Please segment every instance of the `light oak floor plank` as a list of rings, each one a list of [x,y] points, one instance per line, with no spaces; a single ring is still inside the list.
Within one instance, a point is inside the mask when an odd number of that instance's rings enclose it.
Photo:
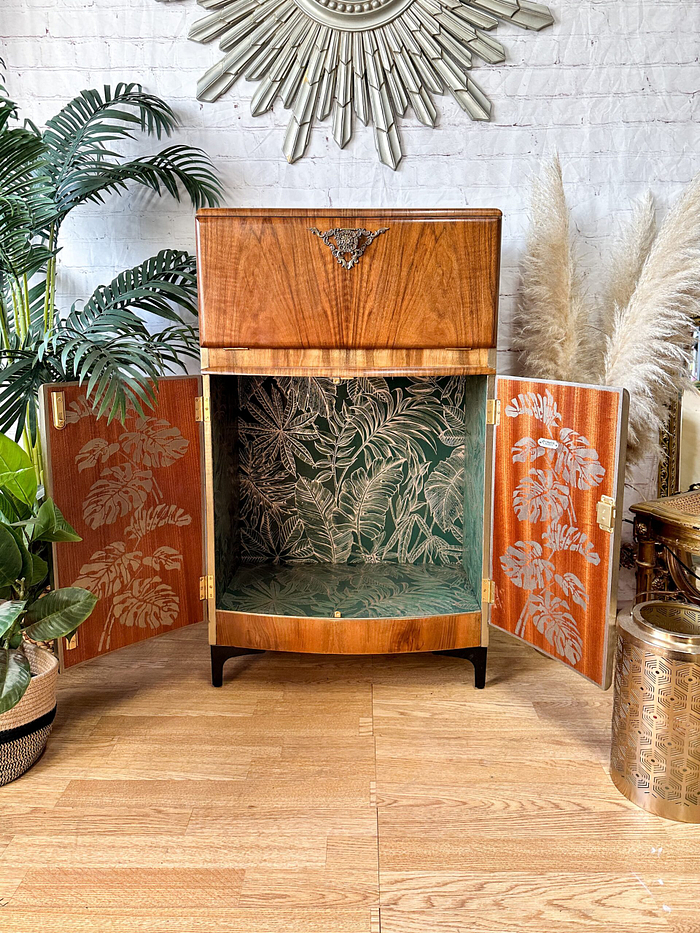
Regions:
[[[632,920],[612,926],[606,921],[590,921],[586,918],[564,921],[557,916],[552,919],[541,917],[539,910],[528,914],[520,912],[516,914],[504,913],[484,914],[472,911],[418,911],[410,912],[381,908],[381,933],[452,933],[540,933],[552,931],[559,933],[613,933],[657,933],[668,930],[667,920],[652,916],[642,922],[636,914]]]
[[[608,765],[612,698],[563,667],[497,632],[493,635],[486,691],[474,691],[472,665],[459,659],[429,655],[351,658],[272,654],[227,663],[223,690],[210,688],[205,627],[191,626],[67,671],[59,680],[59,710],[47,753],[25,778],[0,790],[0,933],[420,933],[700,933],[700,827],[669,823],[644,813],[624,799],[610,783]]]
[[[144,911],[135,911],[126,906],[113,910],[96,909],[88,913],[83,909],[61,909],[25,910],[9,907],[0,912],[0,933],[100,933],[376,933],[371,928],[371,914],[367,908],[324,908],[303,910],[274,908],[262,910],[258,908],[242,909],[216,906],[192,910],[175,907]]]

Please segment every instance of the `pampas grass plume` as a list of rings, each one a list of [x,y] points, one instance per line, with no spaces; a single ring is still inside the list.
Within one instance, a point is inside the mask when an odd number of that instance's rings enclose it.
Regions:
[[[591,382],[626,388],[630,395],[627,464],[628,468],[651,453],[660,454],[659,434],[668,419],[668,408],[690,382],[690,361],[693,319],[700,307],[700,174],[691,182],[655,235],[654,202],[649,194],[640,203],[612,253],[607,286],[596,304],[595,315],[585,292],[572,246],[559,158],[547,165],[533,187],[532,219],[515,327],[525,376],[573,382]]]
[[[700,174],[691,183],[666,218],[642,266],[637,283],[626,306],[614,306],[610,336],[606,342],[603,367],[603,382],[607,385],[623,386],[630,392],[630,414],[628,448],[628,462],[637,462],[650,452],[659,452],[659,432],[666,422],[668,408],[684,388],[690,384],[691,321],[700,301]]]
[[[558,156],[544,166],[541,177],[533,182],[532,219],[515,324],[525,375],[558,380],[570,380],[572,371],[584,368],[589,355],[586,327],[591,313],[584,299],[582,281],[572,246],[569,225],[569,214],[564,191],[561,165]]]
[[[607,272],[607,284],[602,293],[600,305],[600,321],[602,330],[606,338],[610,337],[614,324],[616,309],[625,308],[629,302],[637,285],[642,269],[651,249],[656,233],[655,206],[652,194],[648,191],[637,204],[630,223],[622,229],[613,246]]]

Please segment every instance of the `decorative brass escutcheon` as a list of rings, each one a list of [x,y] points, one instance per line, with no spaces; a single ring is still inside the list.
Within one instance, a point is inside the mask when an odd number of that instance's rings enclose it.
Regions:
[[[323,232],[315,228],[309,228],[310,232],[318,236],[330,249],[337,262],[347,270],[352,269],[357,264],[369,245],[382,233],[387,232],[389,228],[381,228],[373,232],[363,228],[333,228]]]

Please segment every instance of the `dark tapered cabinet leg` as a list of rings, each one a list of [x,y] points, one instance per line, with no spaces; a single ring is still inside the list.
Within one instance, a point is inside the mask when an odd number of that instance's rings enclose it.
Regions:
[[[468,648],[447,650],[434,652],[432,653],[467,659],[473,663],[475,675],[475,687],[482,690],[485,686],[487,659],[487,647],[470,647]]]
[[[211,671],[212,685],[215,687],[221,687],[223,683],[223,668],[226,661],[232,658],[245,655],[264,653],[262,650],[241,648],[226,646],[211,645]]]

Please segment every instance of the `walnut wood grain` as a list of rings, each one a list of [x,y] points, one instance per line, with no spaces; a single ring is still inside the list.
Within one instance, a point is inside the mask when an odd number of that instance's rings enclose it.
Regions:
[[[198,211],[197,224],[200,318],[200,340],[203,347],[292,348],[397,348],[494,347],[496,343],[501,214],[492,210],[432,211],[331,211],[209,210]],[[339,265],[328,246],[310,229],[363,228],[373,231],[389,227],[368,246],[359,263],[349,270]]]
[[[61,652],[65,668],[164,631],[203,620],[198,585],[203,565],[200,429],[194,418],[194,400],[201,390],[199,376],[161,378],[155,409],[146,412],[149,423],[166,432],[153,442],[152,450],[139,457],[125,449],[123,440],[128,432],[139,432],[135,415],[124,426],[116,418],[109,425],[106,418],[96,420],[85,403],[85,388],[74,383],[43,386],[43,433],[47,455],[47,488],[65,517],[82,537],[81,542],[53,544],[55,585],[60,586],[79,584],[96,590],[81,579],[100,563],[105,564],[104,587],[92,616],[79,628],[76,647]],[[122,493],[114,497],[112,512],[97,523],[86,519],[87,502],[98,493],[98,486],[114,482],[123,483]],[[139,538],[128,530],[143,488],[149,490],[142,507],[160,510],[160,521]],[[166,602],[169,608],[162,615],[168,626],[158,624],[155,611],[141,616],[138,624],[123,624],[134,617],[123,611],[114,612],[115,601],[148,604],[156,610]],[[63,429],[53,427],[49,397],[52,391],[63,391],[69,421]],[[162,456],[161,441],[167,445],[170,430],[180,435],[176,457]],[[84,453],[87,444],[102,441],[102,452],[88,463]],[[139,590],[130,597],[129,589],[134,579],[142,578]],[[115,477],[114,471],[133,470],[131,483],[123,472]],[[166,567],[157,555],[165,553]]]
[[[273,348],[244,349],[224,348],[202,348],[202,372],[209,373],[251,375],[327,376],[345,378],[374,375],[467,375],[494,374],[496,370],[496,349],[295,349]]]
[[[481,612],[475,612],[444,616],[390,619],[331,619],[270,616],[216,610],[216,632],[217,644],[277,651],[332,654],[381,654],[423,652],[479,646],[481,634]]]
[[[626,441],[627,400],[625,390],[501,377],[497,378],[497,395],[501,402],[500,423],[496,431],[492,560],[497,595],[490,622],[576,669],[599,686],[609,687],[611,672],[624,470],[621,453]],[[511,417],[507,410],[512,399],[531,392],[543,398],[549,393],[561,416],[548,426],[539,418],[522,414]],[[553,549],[543,537],[543,530],[556,525],[583,533],[599,560],[588,560],[578,549]],[[514,508],[514,497],[530,493],[519,491],[519,484],[532,481],[545,493],[537,495],[543,506],[536,521],[520,520]],[[604,474],[598,483],[588,482],[583,472],[567,475],[567,464],[574,461],[564,459],[562,469],[555,468],[560,449],[565,459],[573,448],[583,460],[596,460],[591,451],[596,452]],[[525,585],[517,585],[508,577],[502,559],[508,559],[508,547],[516,547],[522,556],[530,546],[541,551],[532,550]],[[575,662],[557,647],[557,631],[566,631],[572,618],[581,640],[580,658]],[[604,495],[618,502],[616,526],[612,534],[598,527],[596,505]],[[567,615],[556,620],[548,610],[541,615],[539,628],[530,618],[522,629],[519,620],[528,618],[527,607],[531,598],[554,600],[551,604]],[[549,460],[543,447],[537,456],[529,459],[522,452],[528,440],[536,447],[541,437],[553,455]],[[586,593],[584,606],[565,590],[572,576]],[[556,521],[549,521],[563,494],[570,504]],[[559,433],[562,428],[578,432],[579,437]],[[563,445],[568,436],[570,447]]]

